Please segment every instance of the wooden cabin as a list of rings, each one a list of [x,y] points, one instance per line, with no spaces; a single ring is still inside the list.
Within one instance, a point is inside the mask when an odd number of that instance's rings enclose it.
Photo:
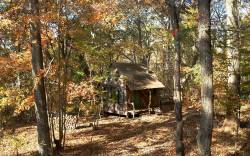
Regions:
[[[137,111],[149,110],[149,111],[153,108],[160,106],[160,93],[161,89],[165,87],[157,78],[156,76],[145,67],[141,65],[137,64],[129,63],[116,63],[112,65],[112,70],[111,75],[109,79],[106,83],[106,88],[109,94],[109,97],[114,100],[107,103],[104,107],[104,112],[113,113],[121,115],[129,115],[130,113],[134,115]]]

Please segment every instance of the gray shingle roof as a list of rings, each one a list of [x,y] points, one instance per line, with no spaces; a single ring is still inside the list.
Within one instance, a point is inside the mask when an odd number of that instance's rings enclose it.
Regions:
[[[149,89],[160,88],[164,88],[165,86],[158,80],[156,76],[152,74],[147,72],[147,68],[139,64],[127,63],[115,63],[113,66],[117,71],[120,75],[125,76],[127,86],[128,86],[130,90],[140,90]]]

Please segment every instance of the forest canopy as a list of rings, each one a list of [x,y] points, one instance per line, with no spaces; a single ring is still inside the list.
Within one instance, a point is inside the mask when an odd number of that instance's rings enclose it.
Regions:
[[[250,149],[245,144],[249,131],[241,128],[250,123],[249,113],[250,89],[250,45],[249,40],[250,26],[250,3],[246,0],[109,0],[0,0],[0,154],[5,151],[4,155],[13,155],[13,149],[22,154],[27,153],[22,145],[26,138],[10,137],[19,135],[19,128],[30,124],[37,126],[36,136],[38,140],[32,142],[40,147],[35,150],[41,155],[57,155],[73,145],[67,142],[69,137],[79,133],[66,129],[70,122],[76,128],[78,123],[89,123],[93,129],[90,133],[96,134],[98,130],[105,130],[105,121],[109,119],[105,114],[106,108],[126,108],[124,112],[127,118],[131,112],[134,119],[140,106],[145,106],[144,111],[138,111],[140,117],[144,115],[154,124],[153,120],[156,108],[170,107],[171,110],[156,118],[163,122],[166,131],[170,130],[167,125],[171,115],[175,119],[170,133],[174,133],[171,139],[174,143],[169,150],[172,155],[219,155],[226,154],[218,152],[220,147],[214,138],[227,133],[218,130],[231,128],[230,134],[234,148],[232,154],[245,155]],[[142,71],[151,81],[141,80],[142,86],[155,80],[165,87],[147,88],[135,90],[129,88],[129,78],[139,76]],[[116,63],[131,64],[141,69],[133,73],[131,68],[129,76],[113,69]],[[127,122],[134,129],[140,121],[140,118],[132,121],[128,118],[120,125],[120,129]],[[198,148],[192,152],[188,150],[189,138],[193,141],[191,145]],[[166,145],[162,145],[163,150],[156,154],[169,155]],[[189,137],[189,130],[195,130],[196,133]],[[93,148],[94,156],[101,153]],[[111,121],[110,125],[117,122],[114,116]],[[128,151],[138,155],[144,155],[139,152]],[[199,116],[195,118],[197,111]],[[124,155],[129,153],[118,153]],[[81,130],[86,131],[86,127]]]

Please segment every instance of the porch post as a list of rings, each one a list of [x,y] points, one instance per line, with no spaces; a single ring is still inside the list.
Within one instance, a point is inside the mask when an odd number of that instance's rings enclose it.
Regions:
[[[121,76],[121,86],[123,94],[123,103],[124,107],[123,108],[125,107],[125,114],[128,118],[128,113],[127,106],[128,108],[127,99],[127,95],[126,84],[125,77],[123,76]],[[123,110],[124,112],[124,109]]]
[[[151,102],[151,98],[152,100],[151,94],[151,90],[149,88],[149,100],[148,107],[149,115],[151,112],[151,108],[150,110]]]

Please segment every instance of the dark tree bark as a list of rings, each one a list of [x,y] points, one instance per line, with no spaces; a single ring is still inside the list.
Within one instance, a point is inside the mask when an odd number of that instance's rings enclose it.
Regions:
[[[143,31],[142,29],[143,21],[142,17],[140,13],[141,9],[140,11],[141,6],[139,5],[141,5],[139,1],[136,0],[137,10],[137,17],[136,24],[138,32],[138,45],[140,48],[140,50],[143,50]],[[149,60],[148,54],[144,51],[141,52],[142,54],[141,58],[140,56],[139,59],[140,63],[145,66],[148,67],[149,63],[148,65],[148,58]]]
[[[212,63],[213,57],[212,59],[211,42],[211,29],[210,10],[211,0],[199,0],[198,3],[198,11],[199,15],[198,28],[198,50],[200,54],[201,70],[201,103],[202,107],[201,114],[200,126],[197,137],[197,141],[199,150],[199,155],[204,156],[210,156],[211,154],[212,131],[213,127],[213,70]]]
[[[174,73],[173,77],[174,83],[174,95],[173,99],[175,104],[175,113],[177,126],[176,129],[176,155],[180,156],[185,155],[184,151],[183,136],[183,129],[182,110],[182,102],[181,93],[180,74],[181,54],[180,34],[179,20],[179,16],[180,14],[179,10],[181,6],[177,6],[175,0],[167,0],[166,2],[169,8],[170,19],[171,19],[172,32],[174,39],[175,56],[174,57]]]
[[[37,122],[38,142],[39,146],[38,152],[41,155],[47,156],[52,154],[51,150],[50,133],[49,128],[47,111],[46,98],[44,82],[43,71],[43,57],[42,53],[41,36],[40,29],[39,8],[39,1],[37,0],[30,0],[30,5],[31,9],[32,17],[30,24],[30,36],[31,42],[32,64],[32,71],[34,82],[34,90],[35,106]]]
[[[85,53],[81,54],[79,56],[79,62],[81,62],[81,66],[80,66],[82,71],[84,72],[87,77],[90,75],[89,67],[87,63],[86,56],[85,58]]]
[[[67,82],[68,81],[67,79],[68,59],[69,57],[67,43],[68,41],[66,33],[61,31],[60,27],[59,26],[58,33],[58,48],[59,46],[58,53],[58,78],[58,116],[59,114],[58,131],[59,135],[58,139],[54,138],[54,141],[56,145],[56,150],[59,151],[63,149],[64,147],[66,131],[65,125],[66,107],[67,101],[66,96],[67,96],[66,92]]]
[[[140,15],[138,15],[137,23],[138,35],[138,44],[142,51],[143,47],[143,43],[142,39],[143,41],[142,34],[142,23]],[[142,54],[141,62],[144,66],[148,67],[146,53],[145,55],[143,50],[143,56]]]

